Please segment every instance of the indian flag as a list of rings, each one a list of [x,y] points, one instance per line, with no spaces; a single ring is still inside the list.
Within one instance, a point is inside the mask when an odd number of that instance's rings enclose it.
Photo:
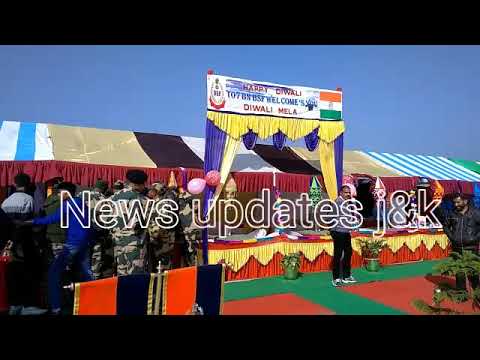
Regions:
[[[320,91],[319,101],[320,115],[320,119],[333,120],[342,120],[342,92],[338,91]]]

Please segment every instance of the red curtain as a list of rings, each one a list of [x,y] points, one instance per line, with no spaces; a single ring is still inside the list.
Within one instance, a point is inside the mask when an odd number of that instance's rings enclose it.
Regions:
[[[282,192],[289,192],[306,193],[309,191],[310,183],[312,175],[295,174],[283,173],[276,173],[276,184],[278,189]],[[317,178],[320,180],[321,176],[317,174]]]
[[[233,172],[232,175],[237,185],[238,192],[255,192],[260,191],[265,188],[272,189],[273,185],[273,173],[257,172]]]
[[[439,183],[442,185],[443,189],[444,187],[445,195],[452,194],[459,192],[460,188],[459,183],[459,181],[455,180],[439,180]]]
[[[45,182],[56,177],[61,177],[65,180],[83,186],[93,186],[98,179],[103,179],[111,185],[117,180],[124,180],[127,171],[134,168],[143,170],[147,173],[149,184],[159,181],[167,183],[169,179],[170,171],[174,171],[178,185],[183,184],[180,168],[148,168],[90,164],[60,161],[50,160],[52,161],[0,161],[0,187],[14,184],[14,178],[18,173],[23,172],[31,176],[33,183]],[[237,184],[238,192],[256,192],[266,188],[271,189],[273,185],[273,173],[257,172],[234,172],[232,174]],[[310,175],[286,174],[278,174],[278,182],[281,191],[290,192],[305,192],[309,190]],[[204,172],[200,169],[186,169],[188,182],[194,178],[203,178]]]
[[[92,186],[100,178],[106,181],[111,185],[117,180],[123,180],[127,171],[133,168],[143,169],[148,175],[148,184],[158,181],[168,182],[170,171],[174,171],[178,186],[182,181],[181,173],[179,168],[148,168],[90,164],[51,160],[48,161],[0,161],[0,186],[13,185],[14,177],[20,172],[24,172],[31,176],[33,183],[45,182],[56,177],[63,177],[65,181],[69,181],[82,186]],[[237,184],[238,192],[256,192],[266,188],[272,189],[273,185],[273,173],[257,172],[234,172],[232,174]],[[283,192],[294,192],[299,193],[308,192],[312,175],[284,173],[277,173],[276,180],[278,189]],[[389,193],[398,190],[409,190],[415,188],[417,177],[381,177]],[[445,189],[446,194],[450,194],[459,190],[468,194],[473,194],[474,182],[448,180],[439,181]],[[187,173],[187,181],[198,177],[203,178],[203,170],[188,168]],[[323,179],[321,175],[316,176],[323,185]]]
[[[240,172],[234,172],[232,175],[237,185],[239,192],[255,192],[265,188],[272,189],[273,185],[273,173],[247,172],[244,173]],[[276,183],[279,190],[283,192],[292,192],[299,193],[308,192],[312,175],[281,173],[276,173]],[[321,183],[324,179],[319,175],[317,177]]]
[[[384,184],[386,188],[387,193],[391,193],[399,190],[408,191],[414,189],[416,185],[417,177],[381,177],[381,179]]]
[[[474,192],[474,182],[462,181],[458,181],[459,187],[460,187],[460,191],[466,194],[468,194],[472,195]]]
[[[157,181],[168,182],[170,171],[173,170],[176,176],[177,183],[181,185],[181,173],[179,168],[147,168],[89,164],[59,161],[0,161],[0,186],[7,186],[13,184],[14,178],[19,172],[23,172],[31,176],[33,183],[45,182],[56,177],[63,177],[65,181],[69,181],[82,186],[93,186],[98,179],[102,179],[106,181],[111,185],[117,180],[124,180],[127,171],[134,168],[143,169],[148,175],[148,183],[152,183]],[[195,177],[203,177],[203,170],[195,169],[186,169],[188,181]]]

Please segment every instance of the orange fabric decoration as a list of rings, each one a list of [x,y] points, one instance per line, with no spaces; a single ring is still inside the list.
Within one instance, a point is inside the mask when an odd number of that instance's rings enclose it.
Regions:
[[[171,171],[167,187],[170,188],[177,188],[177,183],[175,175],[173,171]]]
[[[165,271],[164,275],[163,292],[163,299],[164,297],[162,314],[167,315],[185,315],[190,313],[195,302],[196,296],[197,267],[190,267],[186,268],[182,268],[173,270]]]
[[[117,304],[117,286],[118,278],[115,277],[94,281],[79,283],[75,285],[74,315],[116,315],[117,309],[116,310]]]
[[[433,200],[442,200],[443,197],[445,193],[445,191],[443,187],[439,182],[438,180],[434,180],[433,186],[434,188]]]

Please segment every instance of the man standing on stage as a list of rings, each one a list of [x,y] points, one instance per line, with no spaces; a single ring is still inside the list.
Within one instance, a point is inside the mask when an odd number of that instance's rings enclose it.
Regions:
[[[480,236],[480,211],[469,204],[468,200],[464,194],[456,194],[453,199],[455,209],[446,215],[443,219],[443,230],[451,242],[452,251],[462,254],[465,251],[470,251],[479,256]],[[457,274],[456,279],[456,288],[460,290],[466,290],[466,279],[464,274]],[[472,287],[475,290],[479,284],[479,276],[468,277]]]
[[[339,210],[339,220],[338,225],[333,228],[330,232],[334,245],[333,267],[332,271],[333,275],[332,285],[336,287],[340,286],[343,284],[349,284],[357,282],[352,275],[351,277],[351,258],[352,254],[351,237],[351,229],[344,226],[340,220],[342,218],[354,216],[351,212],[347,211],[342,205],[345,201],[352,199],[350,188],[345,185],[341,187],[340,196],[335,200]]]

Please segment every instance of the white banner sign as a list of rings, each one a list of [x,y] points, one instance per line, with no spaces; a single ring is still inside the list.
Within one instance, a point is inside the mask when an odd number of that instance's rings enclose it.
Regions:
[[[341,91],[336,91],[294,86],[288,86],[227,77],[218,75],[207,75],[207,82],[208,110],[240,114],[262,115],[319,120],[342,120],[342,95]]]

